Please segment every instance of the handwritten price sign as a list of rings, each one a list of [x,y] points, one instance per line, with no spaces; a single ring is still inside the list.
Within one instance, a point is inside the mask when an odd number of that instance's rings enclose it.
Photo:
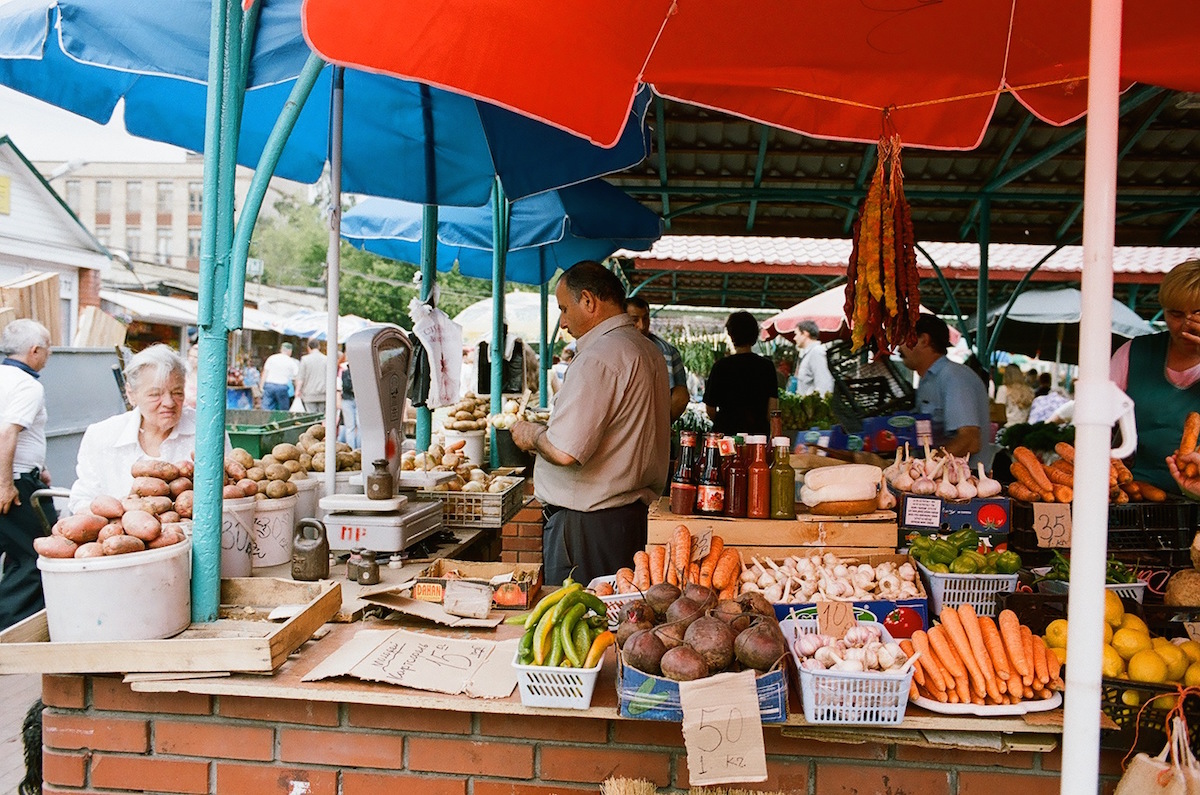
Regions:
[[[737,673],[724,673],[699,680],[679,683],[680,698],[683,714],[683,733],[688,755],[689,782],[692,787],[728,783],[766,781],[767,775],[761,720],[754,671],[744,671]]]
[[[821,601],[816,603],[818,624],[818,632],[836,638],[843,638],[847,630],[857,624],[852,603],[841,601]]]
[[[1044,548],[1065,548],[1070,546],[1071,542],[1072,525],[1071,506],[1067,504],[1051,503],[1034,503],[1034,527],[1037,537],[1037,546]]]

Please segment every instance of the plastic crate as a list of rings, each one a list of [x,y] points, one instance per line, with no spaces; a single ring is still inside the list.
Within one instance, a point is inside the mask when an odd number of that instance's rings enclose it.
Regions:
[[[592,668],[583,669],[529,665],[522,665],[515,654],[512,667],[517,671],[517,682],[522,704],[526,706],[582,710],[589,708],[598,675],[603,665],[603,658]]]
[[[932,572],[917,561],[917,566],[926,584],[930,602],[930,616],[938,616],[944,607],[956,608],[969,602],[979,615],[993,616],[997,615],[995,594],[1015,591],[1019,575],[989,574],[944,574]]]
[[[1146,567],[1172,567],[1191,566],[1187,552],[1197,528],[1196,504],[1189,502],[1139,503],[1109,505],[1107,543],[1108,551],[1124,562]],[[1021,554],[1027,564],[1038,565],[1048,562],[1051,551],[1037,546],[1037,538],[1033,528],[1033,506],[1029,503],[1012,499],[1010,547]]]
[[[838,340],[827,347],[827,361],[834,380],[834,390],[831,402],[831,408],[835,416],[848,432],[859,432],[865,418],[889,414],[912,409],[915,402],[915,392],[911,384],[904,379],[888,357],[871,358],[869,351],[851,352],[851,342]]]
[[[226,429],[233,447],[244,449],[257,459],[271,451],[274,446],[283,443],[296,443],[306,428],[323,421],[325,415],[317,413],[294,413],[286,411],[256,410],[226,410]]]
[[[1009,593],[1001,593],[996,596],[996,612],[992,615],[998,615],[1001,610],[1010,609],[1016,614],[1021,624],[1029,627],[1032,633],[1043,635],[1048,625],[1054,620],[1068,618],[1068,596],[1064,594],[1053,594],[1018,591]]]
[[[679,684],[664,677],[645,673],[627,664],[618,652],[618,676],[617,685],[619,714],[624,717],[680,723],[683,716],[679,693]],[[768,672],[757,674],[755,681],[759,707],[759,715],[762,723],[786,723],[788,702],[786,666],[780,664]]]
[[[1104,678],[1101,684],[1101,710],[1118,725],[1118,729],[1101,730],[1100,747],[1124,752],[1139,751],[1157,754],[1166,744],[1165,725],[1169,709],[1166,705],[1151,704],[1147,706],[1145,702],[1163,695],[1176,695],[1180,692],[1174,685],[1161,685]],[[1183,714],[1190,728],[1189,739],[1193,753],[1200,754],[1200,718],[1200,696],[1193,694],[1183,697]],[[1122,698],[1127,693],[1136,694],[1137,704],[1127,704]]]
[[[640,592],[624,593],[615,593],[611,595],[597,597],[607,605],[607,620],[609,629],[615,631],[619,626],[621,609],[627,604],[641,597]],[[589,590],[594,589],[599,583],[607,583],[615,587],[616,575],[609,575],[595,578],[586,586]]]
[[[1132,583],[1106,584],[1106,589],[1113,591],[1119,596],[1131,599],[1140,604],[1144,602],[1147,582],[1136,581]],[[1041,580],[1036,583],[1039,592],[1054,594],[1067,594],[1069,589],[1069,582],[1060,580]],[[1042,575],[1045,571],[1039,572],[1034,572]]]
[[[798,669],[803,709],[806,721],[816,724],[851,725],[895,725],[903,722],[913,673],[911,667],[903,673],[814,671],[803,669],[793,649],[790,653]],[[800,618],[782,620],[781,626],[786,638],[818,632],[818,620]],[[882,625],[875,622],[859,622],[864,626],[879,626],[884,642],[889,642],[893,639]]]
[[[521,509],[525,500],[525,480],[521,478],[500,493],[479,492],[427,491],[420,492],[420,499],[437,499],[443,503],[442,523],[447,528],[501,528]]]

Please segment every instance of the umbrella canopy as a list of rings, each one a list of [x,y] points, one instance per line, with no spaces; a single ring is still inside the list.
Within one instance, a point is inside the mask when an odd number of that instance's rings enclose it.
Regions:
[[[647,250],[662,233],[659,217],[618,189],[598,179],[519,200],[512,204],[506,270],[506,281],[537,285],[548,281],[558,269],[565,269],[584,259],[600,261],[618,249]],[[343,214],[342,237],[358,247],[389,258],[409,262],[417,262],[420,252],[422,206],[394,200],[371,198]],[[438,215],[438,268],[448,272],[456,260],[463,275],[489,278],[492,272],[493,214],[491,206],[476,208],[443,208]]]
[[[541,330],[540,319],[541,303],[539,294],[528,292],[510,292],[505,297],[503,302],[506,315],[507,339],[519,338],[535,345],[539,341]],[[463,328],[463,341],[465,345],[472,345],[480,341],[491,339],[493,327],[493,299],[487,298],[470,305],[461,311],[452,319]]]
[[[773,316],[764,322],[762,328],[762,336],[765,341],[780,335],[792,340],[796,328],[801,321],[808,320],[814,321],[823,335],[834,336],[846,325],[845,309],[845,284],[822,292],[791,307]],[[961,334],[951,325],[951,342],[956,344]],[[919,311],[930,313],[923,305]]]
[[[1061,344],[1061,361],[1078,362],[1079,326],[1082,316],[1083,306],[1081,290],[1071,288],[1048,290],[1027,290],[1017,296],[994,344],[994,349],[1044,358],[1056,358]],[[1128,338],[1154,333],[1157,329],[1119,301],[1112,300],[1112,335]],[[1004,310],[1003,305],[989,312],[988,325],[994,328]]]
[[[301,311],[271,323],[272,330],[284,335],[324,341],[327,337],[327,331],[329,320],[327,312],[309,311]],[[371,321],[356,315],[345,315],[338,318],[337,338],[342,340],[359,331],[376,324]]]
[[[884,107],[906,144],[951,149],[973,148],[981,142],[1000,91],[1009,90],[1038,117],[1055,125],[1073,121],[1085,113],[1087,98],[1089,1],[1073,0],[1051,3],[984,0],[902,3],[776,0],[736,6],[717,0],[616,0],[598,14],[592,5],[529,0],[514,5],[481,0],[305,0],[305,31],[315,50],[334,62],[366,67],[446,87],[517,110],[606,145],[614,143],[640,84],[649,84],[663,96],[819,137],[875,142],[879,136]],[[1144,0],[1124,3],[1121,88],[1139,82],[1191,91],[1200,90],[1200,69],[1193,55],[1200,46],[1200,5],[1189,0]],[[403,47],[391,46],[391,30],[420,29],[422,36]]]
[[[455,94],[382,75],[350,70],[345,73],[342,188],[347,191],[441,205],[479,206],[487,202],[497,176],[510,200],[628,168],[642,160],[648,151],[648,136],[643,120],[649,92],[631,106],[618,145],[609,151],[517,114]],[[183,0],[154,4],[131,0],[14,0],[0,5],[0,83],[103,124],[109,122],[118,101],[124,100],[124,126],[133,135],[203,152],[207,85],[211,0]],[[255,166],[292,87],[311,53],[301,34],[300,0],[261,0],[236,160],[242,165]],[[331,67],[324,68],[313,91],[319,96],[305,104],[276,169],[275,175],[311,184],[320,177],[329,157]]]

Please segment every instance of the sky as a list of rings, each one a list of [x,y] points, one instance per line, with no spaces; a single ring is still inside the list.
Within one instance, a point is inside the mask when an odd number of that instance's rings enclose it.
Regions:
[[[142,162],[183,162],[186,150],[168,145],[137,138],[126,133],[120,116],[121,105],[110,124],[102,125],[4,87],[0,86],[0,135],[8,135],[20,151],[29,159],[35,161]]]

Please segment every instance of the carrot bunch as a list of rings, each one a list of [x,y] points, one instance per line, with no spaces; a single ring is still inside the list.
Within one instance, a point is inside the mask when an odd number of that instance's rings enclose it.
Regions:
[[[990,617],[978,615],[969,603],[956,608],[944,608],[939,617],[940,623],[925,631],[916,631],[910,640],[900,640],[901,648],[909,655],[919,653],[910,690],[911,699],[921,697],[945,703],[971,703],[979,705],[1015,704],[1023,700],[1046,699],[1064,686],[1060,674],[1061,665],[1056,655],[1048,650],[1042,638],[1020,623],[1014,611],[1003,610],[995,623]]]
[[[1021,446],[1014,451],[1013,476],[1018,479],[1009,487],[1009,496],[1031,502],[1070,502],[1073,492],[1075,450],[1071,444],[1060,442],[1054,447],[1060,458],[1048,466],[1042,464],[1039,458],[1027,448]],[[1161,502],[1166,499],[1166,492],[1151,484],[1134,480],[1132,473],[1120,459],[1111,459],[1109,473],[1110,501],[1119,504],[1141,501]],[[1042,475],[1050,482],[1051,491],[1045,491]],[[1196,422],[1200,425],[1200,413]]]
[[[736,598],[736,590],[741,569],[738,551],[733,547],[726,548],[722,538],[714,534],[711,539],[708,552],[698,561],[693,561],[693,539],[686,525],[677,525],[668,545],[651,545],[648,550],[635,553],[633,569],[621,568],[616,575],[617,593],[631,593],[648,590],[652,585],[665,582],[681,587],[689,583],[707,586],[718,592],[720,600]]]

